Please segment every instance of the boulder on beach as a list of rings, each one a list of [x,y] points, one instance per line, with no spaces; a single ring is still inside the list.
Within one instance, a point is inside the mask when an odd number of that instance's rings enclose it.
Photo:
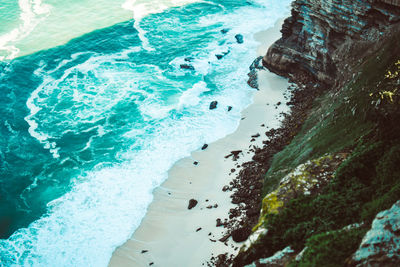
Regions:
[[[244,228],[239,228],[232,231],[232,239],[236,242],[242,242],[246,240],[251,233],[251,229],[250,228],[242,227]]]
[[[193,208],[197,205],[198,201],[194,199],[190,199],[189,201],[188,208],[189,210]]]

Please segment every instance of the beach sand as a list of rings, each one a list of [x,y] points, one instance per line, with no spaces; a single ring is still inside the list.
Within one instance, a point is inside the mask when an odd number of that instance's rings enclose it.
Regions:
[[[238,128],[235,132],[209,145],[206,150],[193,152],[190,157],[178,161],[169,172],[169,176],[162,186],[154,190],[154,199],[139,227],[128,241],[123,245],[115,250],[109,265],[113,267],[130,266],[163,266],[184,267],[207,266],[207,262],[211,257],[222,253],[231,252],[240,247],[241,243],[235,243],[230,236],[226,243],[218,241],[223,237],[225,230],[222,226],[216,228],[216,218],[224,219],[228,217],[229,209],[233,208],[230,197],[231,191],[223,192],[222,188],[231,181],[239,170],[238,166],[247,161],[251,160],[253,153],[249,150],[255,146],[262,147],[262,140],[266,139],[264,134],[268,129],[279,126],[280,113],[288,110],[285,104],[275,105],[279,102],[285,103],[284,94],[288,86],[288,81],[265,70],[259,72],[258,78],[260,91],[255,91],[253,103],[242,112],[242,119]],[[281,20],[272,28],[254,35],[262,44],[257,52],[262,56],[266,51],[267,47],[280,36]],[[234,150],[243,150],[237,161],[224,157]],[[195,199],[199,203],[189,211],[188,204],[190,199]],[[252,143],[251,136],[258,133],[262,136],[255,139]],[[194,161],[198,161],[198,165],[194,165]]]

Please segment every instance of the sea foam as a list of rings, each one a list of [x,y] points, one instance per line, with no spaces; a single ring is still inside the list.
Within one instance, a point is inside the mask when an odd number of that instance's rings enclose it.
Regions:
[[[183,28],[195,37],[196,30],[209,27],[213,38],[200,48],[178,55],[162,67],[146,63],[139,63],[132,59],[149,56],[145,48],[131,47],[126,51],[105,55],[94,53],[87,59],[74,65],[74,61],[87,54],[74,54],[71,58],[62,61],[50,71],[45,66],[35,73],[43,82],[35,89],[26,103],[30,113],[26,116],[30,134],[61,162],[70,161],[71,157],[83,164],[96,164],[71,180],[68,192],[47,204],[47,213],[27,227],[19,229],[7,240],[0,240],[0,259],[8,265],[37,266],[106,266],[115,248],[125,242],[139,225],[153,196],[152,191],[166,179],[168,171],[175,162],[208,143],[218,140],[237,129],[240,119],[240,111],[250,104],[253,90],[246,85],[246,76],[249,66],[256,55],[255,51],[258,44],[253,38],[253,33],[273,25],[277,19],[286,14],[289,1],[266,0],[259,3],[232,9],[219,8],[216,14],[203,14],[198,20]],[[69,152],[66,136],[83,136],[73,152]],[[192,58],[193,72],[181,69],[178,65],[188,57]],[[157,23],[143,14],[162,11],[155,9],[138,14],[140,23]],[[238,44],[233,36],[240,33],[244,36],[245,44]],[[112,155],[113,161],[94,161],[108,154]],[[218,100],[218,109],[209,111],[209,103]],[[230,52],[219,60],[215,55],[224,51]],[[150,31],[147,35],[150,47],[153,41]],[[226,35],[219,31],[226,28],[231,29]],[[226,106],[235,106],[229,113]],[[131,8],[141,2],[131,2]],[[168,5],[182,4],[179,0]],[[62,70],[62,75],[55,74]],[[96,157],[88,157],[85,153]]]

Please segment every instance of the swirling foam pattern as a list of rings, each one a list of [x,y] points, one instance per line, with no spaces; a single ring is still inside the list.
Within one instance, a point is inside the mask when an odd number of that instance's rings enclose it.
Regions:
[[[220,1],[214,0],[186,4],[186,1],[146,1],[148,12],[130,20],[88,33],[63,45],[0,63],[0,144],[0,235],[0,263],[5,266],[106,266],[114,249],[128,239],[141,221],[152,198],[152,190],[167,178],[167,172],[175,162],[203,145],[221,138],[234,131],[240,120],[240,111],[250,104],[253,90],[246,85],[246,75],[258,44],[252,37],[255,32],[273,25],[277,19],[285,14],[289,1]],[[61,12],[56,8],[62,3],[54,1],[41,1],[40,6],[47,6],[50,12],[41,14],[48,20],[53,13]],[[83,16],[95,8],[82,4],[78,13]],[[135,11],[135,5],[144,3],[131,1],[124,4],[128,11]],[[209,102],[218,100],[218,109],[209,111]],[[237,44],[235,34],[243,34],[244,44]],[[190,64],[194,69],[181,69],[180,64]],[[151,3],[158,7],[163,2],[164,9],[151,9]],[[226,54],[219,60],[215,54]],[[227,112],[227,106],[233,106],[234,110]],[[39,22],[31,34],[41,27]],[[10,27],[15,27],[10,18]],[[230,29],[222,34],[221,29]]]

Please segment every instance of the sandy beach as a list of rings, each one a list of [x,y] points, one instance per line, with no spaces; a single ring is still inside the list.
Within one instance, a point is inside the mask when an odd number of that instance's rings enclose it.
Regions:
[[[129,240],[115,251],[108,266],[207,266],[207,262],[213,254],[215,256],[221,253],[232,252],[241,245],[230,238],[224,243],[219,240],[225,232],[222,226],[216,228],[216,220],[219,218],[223,220],[228,217],[229,210],[234,207],[230,200],[231,191],[223,192],[222,188],[229,183],[239,170],[242,163],[250,160],[253,154],[250,150],[255,146],[261,147],[267,129],[279,126],[280,113],[287,111],[286,105],[275,105],[279,102],[285,103],[284,94],[288,86],[288,81],[265,70],[258,72],[259,91],[255,90],[253,104],[243,111],[241,123],[236,131],[222,139],[210,144],[206,150],[193,152],[190,157],[178,161],[169,172],[169,177],[162,185],[154,191],[154,198],[140,226]],[[280,36],[279,32],[282,21],[278,21],[275,27],[254,35],[262,44],[258,50],[258,55],[263,55],[266,51],[267,47]],[[237,161],[233,161],[232,157],[224,158],[235,150],[243,150]],[[189,211],[188,206],[190,198],[198,201],[197,205]],[[258,133],[262,136],[251,142],[252,136]]]

